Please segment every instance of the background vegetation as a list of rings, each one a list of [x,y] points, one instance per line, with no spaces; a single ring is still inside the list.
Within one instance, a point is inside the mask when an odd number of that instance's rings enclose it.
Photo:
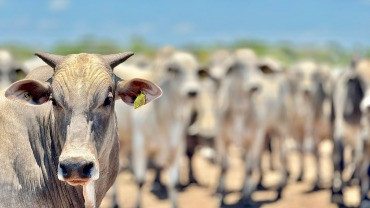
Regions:
[[[295,61],[302,59],[311,59],[319,62],[323,62],[335,65],[348,65],[353,56],[370,57],[370,48],[358,45],[350,47],[345,47],[338,43],[332,42],[324,44],[296,44],[286,41],[272,43],[264,41],[248,39],[243,39],[230,42],[217,42],[210,44],[203,44],[191,43],[177,47],[194,53],[204,65],[213,51],[220,48],[225,48],[230,50],[247,47],[252,49],[260,56],[271,56],[281,61],[283,64],[288,65]],[[144,38],[138,37],[133,37],[128,44],[117,44],[114,40],[101,39],[95,38],[91,36],[87,36],[73,42],[67,42],[63,41],[55,44],[49,48],[39,48],[36,46],[25,45],[17,43],[11,43],[1,44],[0,47],[8,49],[13,53],[17,60],[21,61],[32,57],[34,52],[42,50],[58,54],[62,54],[79,53],[84,52],[105,54],[129,50],[138,53],[143,53],[149,56],[153,57],[157,49],[161,47],[147,42]]]

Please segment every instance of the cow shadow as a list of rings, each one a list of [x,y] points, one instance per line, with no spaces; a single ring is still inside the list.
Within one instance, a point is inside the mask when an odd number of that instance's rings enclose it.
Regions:
[[[279,199],[265,200],[260,201],[250,200],[240,199],[240,200],[233,204],[224,204],[219,207],[224,208],[258,208],[262,206],[263,205],[276,202]]]

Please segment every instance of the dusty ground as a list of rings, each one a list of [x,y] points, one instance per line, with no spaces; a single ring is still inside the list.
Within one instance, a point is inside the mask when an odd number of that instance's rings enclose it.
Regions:
[[[292,173],[288,186],[284,190],[282,199],[274,202],[266,203],[262,203],[260,207],[269,208],[306,208],[322,208],[338,207],[330,202],[330,191],[326,189],[319,191],[308,193],[306,192],[311,188],[310,184],[316,172],[313,157],[307,156],[305,161],[307,169],[304,182],[297,182],[294,180],[297,172],[298,154],[293,152],[289,157],[289,163]],[[204,187],[194,186],[188,187],[185,191],[180,193],[178,201],[180,208],[211,208],[218,207],[218,198],[214,193],[219,172],[218,168],[202,158],[198,155],[195,160],[196,172],[196,176]],[[226,196],[226,207],[241,207],[237,203],[240,198],[240,193],[236,191],[240,190],[243,178],[243,164],[238,156],[237,151],[230,151],[236,153],[232,154],[231,167],[228,172],[226,181],[228,190],[232,192]],[[122,172],[117,179],[119,200],[121,207],[128,208],[134,207],[135,199],[137,191],[133,176],[127,172]],[[143,189],[143,208],[166,208],[171,206],[168,200],[160,200],[150,193],[151,185],[150,181],[154,179],[154,172],[148,172],[148,180]],[[323,159],[321,160],[323,180],[323,185],[327,187],[331,179],[332,169],[329,154],[331,150],[331,144],[327,142],[322,145],[322,151]],[[345,191],[345,198],[346,204],[354,206],[360,202],[358,197],[359,191],[359,187],[353,187]],[[273,201],[276,193],[272,190],[258,191],[253,194],[253,199],[260,202]],[[277,183],[279,179],[279,175],[277,171],[268,171],[264,179],[264,185],[270,187]],[[108,194],[100,207],[111,207]],[[267,166],[268,155],[265,155],[263,166]]]

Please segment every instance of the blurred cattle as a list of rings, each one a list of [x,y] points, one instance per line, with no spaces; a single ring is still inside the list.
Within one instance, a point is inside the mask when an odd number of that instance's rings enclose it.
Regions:
[[[29,59],[28,59],[23,62],[21,66],[22,70],[27,74],[31,72],[32,70],[45,65],[45,62],[44,62],[38,58],[34,57]]]
[[[166,167],[168,170],[168,182],[167,186],[172,207],[177,207],[177,193],[175,186],[179,184],[180,160],[185,153],[186,144],[184,139],[187,128],[190,122],[191,112],[195,98],[199,95],[200,87],[199,80],[200,80],[198,63],[194,56],[186,52],[176,50],[172,48],[164,48],[159,51],[157,56],[148,69],[141,67],[134,63],[129,66],[135,69],[136,73],[129,76],[138,77],[144,76],[158,84],[163,89],[163,95],[156,104],[149,105],[127,113],[117,115],[126,117],[123,119],[131,119],[131,126],[119,126],[125,132],[131,132],[131,136],[125,133],[125,140],[131,140],[132,145],[131,156],[133,171],[140,190],[145,181],[146,171],[149,163],[153,164],[156,170],[156,175],[153,187],[153,191],[158,192],[166,192],[165,187],[161,181],[161,173]],[[122,68],[117,68],[115,72],[119,76],[125,74],[125,67],[123,64]],[[139,193],[137,199],[136,206],[141,206],[141,194]],[[125,116],[131,114],[128,118]]]
[[[208,71],[205,69],[199,69],[197,73],[198,73],[200,89],[197,95],[192,104],[190,121],[186,130],[186,155],[188,159],[188,181],[185,187],[191,184],[199,184],[197,180],[194,175],[193,164],[193,157],[197,149],[199,149],[202,156],[211,161],[214,161],[215,157],[214,152],[215,139],[217,132],[217,107],[215,104],[217,93],[218,82],[214,78],[210,76]]]
[[[370,60],[363,60],[355,62],[351,68],[342,72],[338,78],[335,86],[335,90],[333,95],[334,109],[334,146],[333,155],[334,171],[332,189],[332,201],[340,205],[344,205],[343,195],[346,184],[344,180],[343,173],[346,167],[344,152],[346,146],[350,147],[352,151],[352,157],[350,163],[356,171],[360,180],[361,188],[361,202],[363,207],[369,206],[369,176],[370,178],[369,160],[370,156],[369,151],[369,114],[370,104],[369,100],[370,90]]]
[[[25,77],[26,73],[20,68],[18,67],[17,66],[13,57],[9,51],[0,49],[0,89],[3,89],[7,87],[12,83]]]
[[[225,173],[228,166],[227,151],[232,143],[244,151],[245,172],[245,177],[243,189],[243,198],[246,202],[250,202],[251,196],[257,185],[261,183],[262,178],[261,163],[261,155],[264,149],[265,143],[272,139],[282,140],[278,143],[282,144],[288,133],[288,109],[290,109],[289,88],[286,78],[283,73],[278,73],[279,69],[275,71],[267,65],[259,65],[255,56],[251,56],[251,51],[248,49],[239,49],[233,54],[234,62],[227,71],[227,75],[221,84],[218,100],[219,108],[219,124],[220,130],[217,140],[217,154],[221,167],[221,172],[218,190],[221,194],[221,203],[223,203],[223,199],[225,192]],[[286,169],[282,168],[281,173],[282,173],[280,182],[278,186],[278,197],[280,197],[281,192],[286,183],[287,175]],[[256,172],[260,176],[257,184],[252,182],[251,175]],[[285,164],[285,151],[281,151],[281,162]]]
[[[301,150],[300,171],[298,175],[298,181],[302,181],[305,170],[304,159],[304,153],[307,152],[313,153],[316,159],[317,170],[313,190],[316,190],[320,188],[320,177],[321,167],[320,169],[319,145],[322,140],[332,138],[331,133],[330,111],[331,107],[330,98],[330,88],[329,84],[330,73],[329,68],[311,61],[302,61],[295,64],[290,68],[289,72],[291,87],[294,99],[294,111],[292,108],[293,120],[291,129],[293,138],[297,141]]]

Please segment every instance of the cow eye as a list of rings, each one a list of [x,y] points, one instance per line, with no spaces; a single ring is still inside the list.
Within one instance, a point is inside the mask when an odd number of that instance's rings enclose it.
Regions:
[[[58,106],[58,104],[54,98],[51,98],[52,104],[54,106]]]
[[[105,100],[104,101],[103,106],[107,106],[111,105],[111,104],[113,101],[113,97],[112,93],[109,93],[109,94]]]
[[[205,79],[208,75],[208,73],[204,70],[199,70],[198,72],[198,76],[201,80]]]
[[[175,74],[179,74],[180,70],[176,67],[169,67],[168,70],[168,72]]]

